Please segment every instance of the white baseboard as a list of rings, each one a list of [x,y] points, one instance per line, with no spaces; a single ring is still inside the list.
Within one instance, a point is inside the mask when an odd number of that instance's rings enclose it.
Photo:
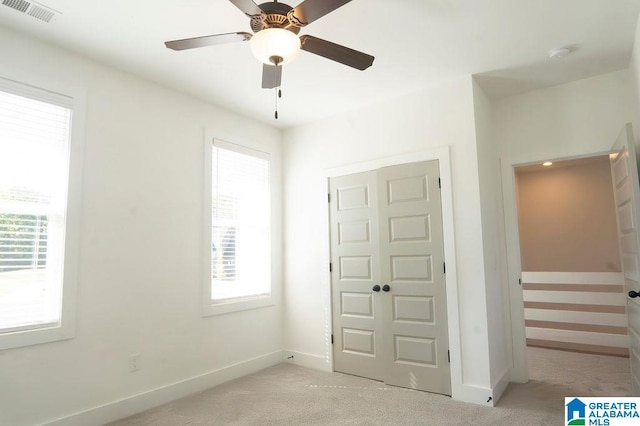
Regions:
[[[285,358],[285,354],[282,350],[268,354],[206,373],[119,400],[60,418],[43,424],[50,426],[77,426],[100,425],[133,415],[189,395],[203,391],[228,381],[253,373],[282,362]]]
[[[332,366],[330,360],[324,357],[316,355],[300,352],[287,350],[283,350],[283,352],[286,356],[287,360],[289,363],[309,368],[317,370],[330,372],[333,371]],[[294,358],[288,358],[292,356]]]
[[[463,384],[452,390],[452,399],[463,402],[476,404],[488,407],[492,407],[494,405],[493,396],[493,389],[473,385]]]
[[[508,386],[510,380],[509,373],[509,369],[507,368],[500,377],[498,381],[493,387],[493,393],[492,402],[494,406],[498,401]]]

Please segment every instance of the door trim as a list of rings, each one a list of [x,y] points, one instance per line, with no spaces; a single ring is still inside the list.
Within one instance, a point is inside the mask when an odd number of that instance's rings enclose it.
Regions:
[[[540,164],[545,161],[559,161],[586,158],[595,156],[608,155],[608,150],[589,153],[580,153],[563,157],[548,158],[539,153],[529,153],[524,155],[500,157],[504,216],[505,239],[507,258],[507,280],[506,285],[510,308],[508,312],[511,318],[506,318],[507,327],[511,326],[510,335],[507,339],[508,351],[512,359],[512,365],[509,376],[511,382],[525,383],[529,380],[527,364],[523,292],[519,282],[522,273],[521,269],[519,236],[516,193],[515,168],[535,164]]]
[[[443,237],[444,243],[444,257],[447,263],[446,284],[448,323],[448,332],[450,356],[451,384],[452,398],[459,400],[469,400],[469,392],[462,382],[461,347],[459,313],[457,273],[455,250],[454,218],[450,152],[450,146],[441,146],[418,152],[376,159],[364,162],[345,165],[324,170],[323,184],[328,194],[329,188],[329,178],[374,170],[384,167],[424,161],[438,160],[442,185],[441,192]],[[325,273],[326,292],[325,311],[329,314],[324,318],[327,322],[325,326],[332,331],[331,278],[328,267]],[[325,221],[325,233],[329,249],[330,227],[329,205],[327,205]],[[334,371],[333,358],[333,353],[330,341],[326,352],[329,358],[331,371]],[[328,265],[331,253],[327,251],[326,256]]]

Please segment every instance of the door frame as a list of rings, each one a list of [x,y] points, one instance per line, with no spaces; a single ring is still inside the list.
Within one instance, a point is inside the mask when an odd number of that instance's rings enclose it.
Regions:
[[[456,259],[451,164],[449,146],[441,146],[422,151],[387,157],[325,169],[323,186],[328,194],[330,178],[374,170],[385,167],[424,161],[438,160],[439,164],[440,177],[442,181],[441,193],[444,252],[444,258],[447,264],[446,282],[447,306],[447,320],[450,356],[451,390],[453,399],[463,400],[465,392],[462,381],[461,347]],[[328,314],[328,329],[333,331],[331,298],[332,290],[331,275],[327,267],[325,275],[325,279],[328,284],[327,289],[325,309]],[[330,210],[327,204],[325,222],[325,234],[327,238],[327,264],[330,260]],[[331,371],[334,371],[333,358],[333,349],[330,345],[327,351]]]
[[[520,284],[521,274],[521,259],[517,209],[515,171],[516,167],[539,164],[545,161],[560,161],[587,158],[596,156],[609,155],[609,150],[587,153],[582,153],[561,157],[546,158],[542,153],[531,153],[524,155],[500,158],[503,201],[506,252],[507,256],[507,280],[506,284],[510,307],[509,311],[510,315],[506,325],[511,325],[511,338],[507,339],[508,351],[513,359],[509,377],[511,382],[526,383],[529,379],[527,363],[523,292]]]

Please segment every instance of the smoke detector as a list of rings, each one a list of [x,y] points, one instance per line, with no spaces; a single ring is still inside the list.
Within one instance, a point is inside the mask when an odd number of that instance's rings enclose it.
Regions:
[[[36,2],[24,0],[1,0],[1,4],[32,17],[47,23],[51,21],[59,12]]]
[[[567,56],[572,52],[570,48],[566,47],[558,47],[560,48],[555,48],[550,50],[548,53],[549,58],[552,59],[558,59],[563,58]]]

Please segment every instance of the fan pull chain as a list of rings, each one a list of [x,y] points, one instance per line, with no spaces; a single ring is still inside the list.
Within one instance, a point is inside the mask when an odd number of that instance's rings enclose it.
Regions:
[[[275,91],[276,96],[275,99],[275,119],[278,119],[278,98],[281,98],[282,96],[282,92],[280,88],[278,86]]]

